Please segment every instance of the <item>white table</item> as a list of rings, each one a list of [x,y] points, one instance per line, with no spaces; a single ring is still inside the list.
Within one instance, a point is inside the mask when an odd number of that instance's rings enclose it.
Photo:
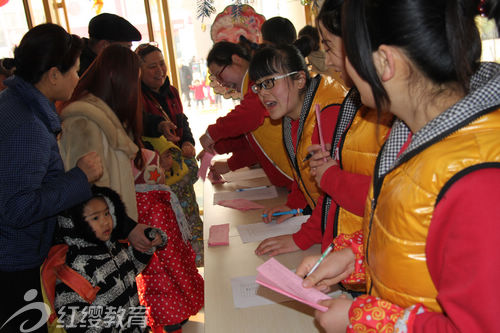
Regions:
[[[254,210],[243,212],[234,209],[213,205],[212,201],[214,191],[233,190],[238,187],[232,183],[213,185],[207,180],[204,186],[204,218],[205,264],[204,272],[205,282],[205,332],[209,333],[278,332],[318,332],[322,331],[314,320],[314,309],[297,301],[239,309],[234,307],[231,284],[232,278],[257,274],[256,267],[268,260],[268,256],[258,256],[253,253],[258,243],[242,243],[236,226],[261,221],[261,210]],[[207,247],[208,231],[211,225],[230,223],[229,246]],[[295,268],[305,255],[320,253],[320,246],[316,245],[306,251],[301,251],[277,256],[276,259],[289,268]],[[285,189],[280,189],[280,197],[275,199],[256,201],[267,207],[282,204],[286,201],[286,193]],[[268,184],[267,178],[256,179],[255,186]]]

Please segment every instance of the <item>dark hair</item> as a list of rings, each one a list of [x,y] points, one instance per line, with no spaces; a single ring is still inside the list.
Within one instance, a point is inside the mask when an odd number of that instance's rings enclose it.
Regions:
[[[126,208],[119,194],[115,191],[108,187],[100,187],[96,185],[92,185],[91,188],[92,194],[91,198],[69,209],[62,214],[69,218],[73,221],[76,234],[75,236],[79,236],[96,243],[100,242],[97,238],[94,231],[87,221],[85,221],[84,212],[83,214],[85,208],[90,201],[94,199],[101,199],[105,201],[108,208],[113,219],[113,230],[111,234],[111,240],[114,241],[118,240],[120,235],[124,233],[123,227],[125,219],[129,219],[126,213]]]
[[[327,31],[337,36],[342,36],[342,19],[341,21],[342,13],[342,6],[345,0],[325,0],[316,18],[316,21],[321,23]]]
[[[231,65],[232,63],[232,55],[236,54],[241,58],[250,61],[250,56],[245,48],[238,44],[225,41],[221,41],[214,44],[212,48],[209,52],[207,56],[207,67],[214,63],[220,66]]]
[[[481,53],[481,42],[474,18],[478,11],[477,2],[468,0],[429,0],[425,1],[395,0],[378,1],[374,0],[351,0],[345,2],[343,18],[343,39],[348,59],[361,77],[371,85],[377,108],[381,109],[389,103],[389,97],[378,76],[373,61],[372,54],[382,44],[397,46],[403,49],[406,55],[424,75],[437,84],[458,83],[464,92],[468,91],[470,77],[478,67]]]
[[[262,37],[264,42],[268,42],[277,45],[287,44],[288,45],[292,44],[297,38],[296,30],[294,26],[291,21],[283,17],[277,16],[269,19],[264,22],[261,27],[261,31]]]
[[[81,53],[83,46],[83,42],[78,36],[68,34],[61,26],[50,23],[46,23],[37,26],[29,30],[23,37],[19,45],[14,50],[14,74],[32,84],[38,83],[45,72],[54,67],[58,68],[61,73],[66,73],[70,68],[74,66]]]
[[[319,33],[317,28],[310,25],[305,25],[298,33],[298,35],[299,39],[305,36],[309,37],[309,41],[312,51],[316,51],[319,50],[320,46],[320,40]]]
[[[11,76],[13,74],[14,66],[15,68],[15,63],[13,58],[2,58],[4,59],[0,59],[0,75],[3,75],[7,77]]]
[[[146,43],[145,44],[141,44],[136,48],[135,52],[141,59],[142,60],[149,54],[153,52],[158,52],[162,53],[162,51],[156,46],[152,44]]]
[[[127,48],[118,44],[112,44],[104,49],[97,57],[81,78],[75,90],[71,99],[67,104],[80,99],[88,93],[91,93],[104,101],[115,113],[127,132],[132,133],[136,144],[141,148],[142,124],[142,110],[140,94],[140,80],[139,75],[140,63],[140,59],[134,52]],[[137,167],[142,166],[142,159],[139,149],[138,156],[140,161],[136,160]]]
[[[300,52],[301,54],[304,58],[308,56],[313,50],[313,44],[314,44],[309,36],[305,35],[295,41],[293,44]]]
[[[254,55],[250,63],[249,70],[249,77],[254,82],[263,77],[275,74],[282,73],[284,74],[296,71],[304,71],[306,76],[306,83],[305,87],[301,93],[305,91],[309,85],[310,81],[309,72],[304,58],[296,47],[292,45],[281,45],[279,46],[270,46],[259,49]],[[296,79],[300,75],[296,74],[291,76],[292,79]]]

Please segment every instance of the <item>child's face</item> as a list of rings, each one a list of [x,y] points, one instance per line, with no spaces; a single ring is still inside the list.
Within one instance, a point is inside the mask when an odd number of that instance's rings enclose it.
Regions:
[[[83,212],[84,220],[89,223],[97,238],[102,241],[107,241],[110,239],[113,227],[113,222],[106,201],[102,198],[93,198],[84,206]]]
[[[304,96],[299,92],[305,85],[305,76],[304,72],[299,72],[299,79],[294,80],[289,77],[285,77],[286,73],[280,73],[267,76],[256,80],[256,85],[257,85],[267,80],[273,80],[274,84],[272,88],[268,89],[263,88],[259,90],[258,95],[262,103],[269,113],[271,119],[280,119],[287,116],[293,119],[299,119]],[[275,79],[277,77],[280,79]]]
[[[167,148],[160,156],[160,167],[166,171],[170,171],[170,170],[172,167],[173,162],[173,158],[171,153]]]

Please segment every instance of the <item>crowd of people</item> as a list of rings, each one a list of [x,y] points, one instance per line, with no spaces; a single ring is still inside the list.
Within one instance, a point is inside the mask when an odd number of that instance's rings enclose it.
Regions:
[[[310,275],[321,254],[304,258],[295,273],[304,278],[302,286],[326,291],[337,283],[351,295],[321,302],[329,310],[314,315],[326,332],[494,332],[500,301],[494,294],[478,290],[478,286],[494,285],[499,272],[496,246],[500,241],[500,210],[495,208],[500,194],[500,123],[500,64],[480,62],[481,42],[475,19],[478,14],[500,21],[500,4],[495,0],[382,1],[368,0],[325,0],[316,16],[315,27],[307,26],[298,33],[289,19],[272,17],[261,26],[263,44],[217,42],[207,55],[207,68],[220,85],[241,92],[241,103],[211,125],[199,139],[205,154],[233,153],[227,161],[216,161],[210,168],[215,176],[258,163],[273,184],[289,189],[286,204],[266,209],[264,222],[270,222],[273,214],[298,209],[310,216],[297,233],[264,239],[255,250],[256,255],[274,255],[306,249],[317,243],[323,250],[334,248]],[[151,42],[131,50],[131,42],[142,40],[138,30],[118,15],[102,14],[89,21],[89,39],[70,34],[58,25],[47,23],[29,29],[15,49],[13,59],[1,60],[4,89],[0,94],[0,144],[2,185],[0,191],[0,282],[5,292],[0,303],[0,332],[17,331],[28,322],[35,326],[31,331],[44,332],[58,323],[68,332],[92,331],[151,332],[181,332],[183,324],[203,307],[203,279],[196,268],[203,265],[203,227],[193,188],[198,172],[194,139],[177,90],[169,81],[162,51]],[[27,302],[47,302],[54,312],[49,318],[20,311]],[[90,318],[89,306],[115,309]],[[200,84],[186,85],[201,99]],[[291,215],[279,215],[276,223],[283,223]],[[139,315],[145,322],[133,321]]]

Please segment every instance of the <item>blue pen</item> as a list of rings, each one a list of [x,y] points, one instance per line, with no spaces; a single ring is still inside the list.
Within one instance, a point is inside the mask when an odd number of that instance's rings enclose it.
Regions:
[[[294,215],[302,213],[302,209],[294,209],[292,210],[286,211],[273,213],[272,216],[278,216],[291,214]],[[266,217],[269,215],[265,214],[262,214],[262,217]]]
[[[244,188],[236,189],[237,193],[238,192],[253,190],[264,189],[270,187],[268,186],[260,186],[258,187]]]

